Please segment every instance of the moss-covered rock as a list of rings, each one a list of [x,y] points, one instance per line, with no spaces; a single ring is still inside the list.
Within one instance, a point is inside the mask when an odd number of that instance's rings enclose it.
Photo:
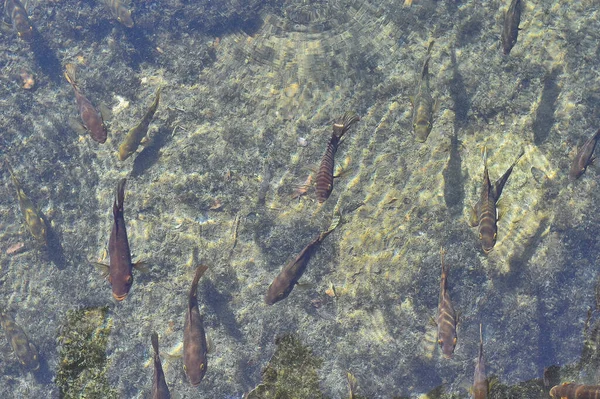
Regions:
[[[79,310],[72,310],[67,313],[66,320],[57,340],[61,348],[60,353],[60,362],[57,372],[56,382],[60,390],[60,398],[117,398],[117,392],[108,385],[108,381],[105,374],[107,361],[106,350],[107,341],[112,328],[112,322],[107,315],[108,307],[98,307]]]

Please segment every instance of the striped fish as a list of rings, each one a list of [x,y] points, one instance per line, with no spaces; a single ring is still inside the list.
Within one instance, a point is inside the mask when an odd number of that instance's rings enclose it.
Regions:
[[[483,351],[482,326],[480,323],[480,338],[479,353],[478,358],[476,364],[474,375],[474,381],[472,389],[472,399],[486,399],[488,395],[488,383],[486,374],[485,369],[485,364]]]
[[[498,218],[496,205],[499,199],[503,189],[514,167],[524,153],[523,149],[518,157],[503,175],[498,179],[494,185],[491,184],[487,167],[487,148],[485,148],[483,157],[484,163],[484,177],[479,200],[471,210],[470,218],[469,222],[472,228],[478,226],[479,238],[482,244],[482,249],[486,255],[493,249],[497,239],[497,222]]]
[[[10,20],[12,24],[14,29],[17,33],[18,37],[24,40],[30,42],[33,38],[33,29],[31,24],[27,13],[25,8],[19,0],[5,0],[4,5],[4,9],[7,16]]]
[[[592,164],[595,158],[593,155],[597,142],[600,138],[600,128],[593,136],[589,138],[578,152],[571,166],[569,174],[569,179],[574,180],[578,179],[586,170],[589,165]]]
[[[316,183],[316,194],[318,202],[321,203],[325,202],[331,194],[333,187],[334,158],[341,138],[352,125],[360,120],[360,117],[354,112],[350,111],[345,113],[344,115],[336,120],[333,125],[333,132],[324,154],[317,174]]]
[[[197,293],[197,289],[199,280],[209,267],[202,265],[197,267],[196,272],[190,290],[188,298],[188,307],[184,325],[184,340],[183,344],[184,364],[184,370],[188,377],[188,379],[192,386],[198,386],[201,382],[207,370],[207,359],[208,347],[202,317],[199,312]]]
[[[504,17],[503,29],[502,32],[501,37],[504,55],[508,55],[516,43],[517,42],[521,13],[521,0],[512,0]]]
[[[571,383],[563,383],[562,385],[558,385],[553,387],[550,391],[550,396],[554,399],[600,399],[600,386],[584,385],[575,384]]]
[[[442,270],[441,277],[437,322],[437,329],[438,343],[445,358],[449,358],[452,356],[457,342],[457,335],[456,328],[458,320],[448,292],[447,279],[449,271],[449,267],[445,267],[444,262],[444,252],[442,248],[441,253],[441,266]]]
[[[412,100],[413,106],[413,113],[412,124],[415,135],[418,142],[425,142],[432,129],[434,106],[434,101],[431,95],[429,84],[429,79],[428,66],[430,59],[430,54],[434,41],[431,41],[428,48],[425,60],[423,65],[416,95]]]
[[[134,26],[134,22],[131,16],[131,12],[124,4],[122,0],[102,0],[110,10],[114,18],[118,20],[120,23],[129,28],[131,28]]]
[[[11,346],[19,362],[23,368],[29,371],[34,371],[38,370],[40,366],[38,352],[36,346],[30,342],[26,334],[23,330],[8,313],[0,313],[0,324],[6,335],[7,340]]]

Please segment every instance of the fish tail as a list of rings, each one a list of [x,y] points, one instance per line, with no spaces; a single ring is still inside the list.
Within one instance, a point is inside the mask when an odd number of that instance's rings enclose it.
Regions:
[[[158,334],[155,332],[153,332],[151,336],[151,340],[155,356],[157,356],[159,355],[159,351]]]
[[[347,111],[346,113],[335,121],[333,125],[333,133],[338,139],[342,137],[345,132],[349,130],[352,125],[360,120],[360,116],[356,112],[352,111]]]
[[[124,197],[124,193],[126,181],[126,179],[121,179],[118,184],[116,193],[116,197],[114,205],[118,210],[122,211],[123,209]]]
[[[512,164],[510,169],[514,168],[514,167],[524,154],[525,152],[525,151],[522,147],[521,151],[518,156]]]
[[[208,267],[204,265],[201,265],[197,267],[190,291],[190,298],[195,297],[196,295],[197,287],[200,279],[206,271]]]
[[[596,141],[597,140],[600,138],[600,128],[599,128],[593,137]]]
[[[482,323],[480,323],[480,340],[479,353],[479,357],[481,357],[483,352],[483,346],[482,329]]]
[[[440,250],[441,262],[441,278],[444,292],[446,289],[446,284],[449,271],[450,267],[445,264],[444,262],[444,258],[445,252],[442,246]]]
[[[69,84],[75,89],[78,89],[76,81],[76,66],[70,63],[65,65],[65,70],[64,75]]]
[[[423,79],[427,77],[428,73],[428,66],[431,56],[431,50],[433,46],[434,42],[434,40],[433,40],[429,43],[426,55],[421,72],[421,78]]]

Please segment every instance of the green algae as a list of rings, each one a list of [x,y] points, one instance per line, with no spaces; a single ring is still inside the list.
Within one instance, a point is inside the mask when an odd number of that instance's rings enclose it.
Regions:
[[[312,353],[311,349],[303,345],[297,336],[292,334],[288,334],[277,338],[276,343],[277,347],[273,356],[263,371],[263,382],[247,395],[247,399],[266,399],[270,398],[285,399],[322,399],[326,398],[320,390],[317,370],[322,366],[323,361]]]
[[[65,399],[74,398],[117,398],[117,392],[109,386],[106,374],[107,367],[106,346],[113,325],[107,316],[108,306],[68,311],[65,322],[57,340],[61,348],[60,353],[60,362],[57,372],[56,383],[60,390],[60,397]]]

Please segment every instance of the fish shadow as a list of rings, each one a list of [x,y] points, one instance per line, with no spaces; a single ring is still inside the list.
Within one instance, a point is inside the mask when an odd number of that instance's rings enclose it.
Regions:
[[[243,341],[244,337],[240,329],[239,325],[229,304],[233,301],[232,295],[220,291],[215,285],[212,280],[207,279],[204,284],[202,289],[203,301],[223,326],[229,335],[239,341]],[[230,289],[236,289],[232,287],[230,283]]]
[[[37,28],[33,27],[33,37],[30,46],[35,60],[41,71],[45,74],[55,83],[61,83],[61,78],[62,66],[60,61],[53,50],[51,49],[46,40],[39,32]]]
[[[162,126],[159,130],[152,138],[151,143],[145,147],[143,149],[136,157],[134,160],[131,173],[131,177],[138,178],[154,165],[157,163],[161,156],[160,151],[172,138],[169,130],[166,126]]]
[[[536,111],[535,119],[533,123],[532,129],[534,133],[534,144],[539,145],[546,141],[555,122],[554,113],[556,109],[556,101],[560,93],[560,89],[557,83],[557,77],[562,71],[560,67],[555,67],[544,79],[544,84],[540,101],[540,103]]]
[[[61,244],[60,239],[55,229],[51,225],[48,221],[46,217],[42,215],[42,218],[46,226],[47,240],[47,255],[49,260],[60,270],[64,269],[67,265],[67,260],[64,253],[64,250]]]

